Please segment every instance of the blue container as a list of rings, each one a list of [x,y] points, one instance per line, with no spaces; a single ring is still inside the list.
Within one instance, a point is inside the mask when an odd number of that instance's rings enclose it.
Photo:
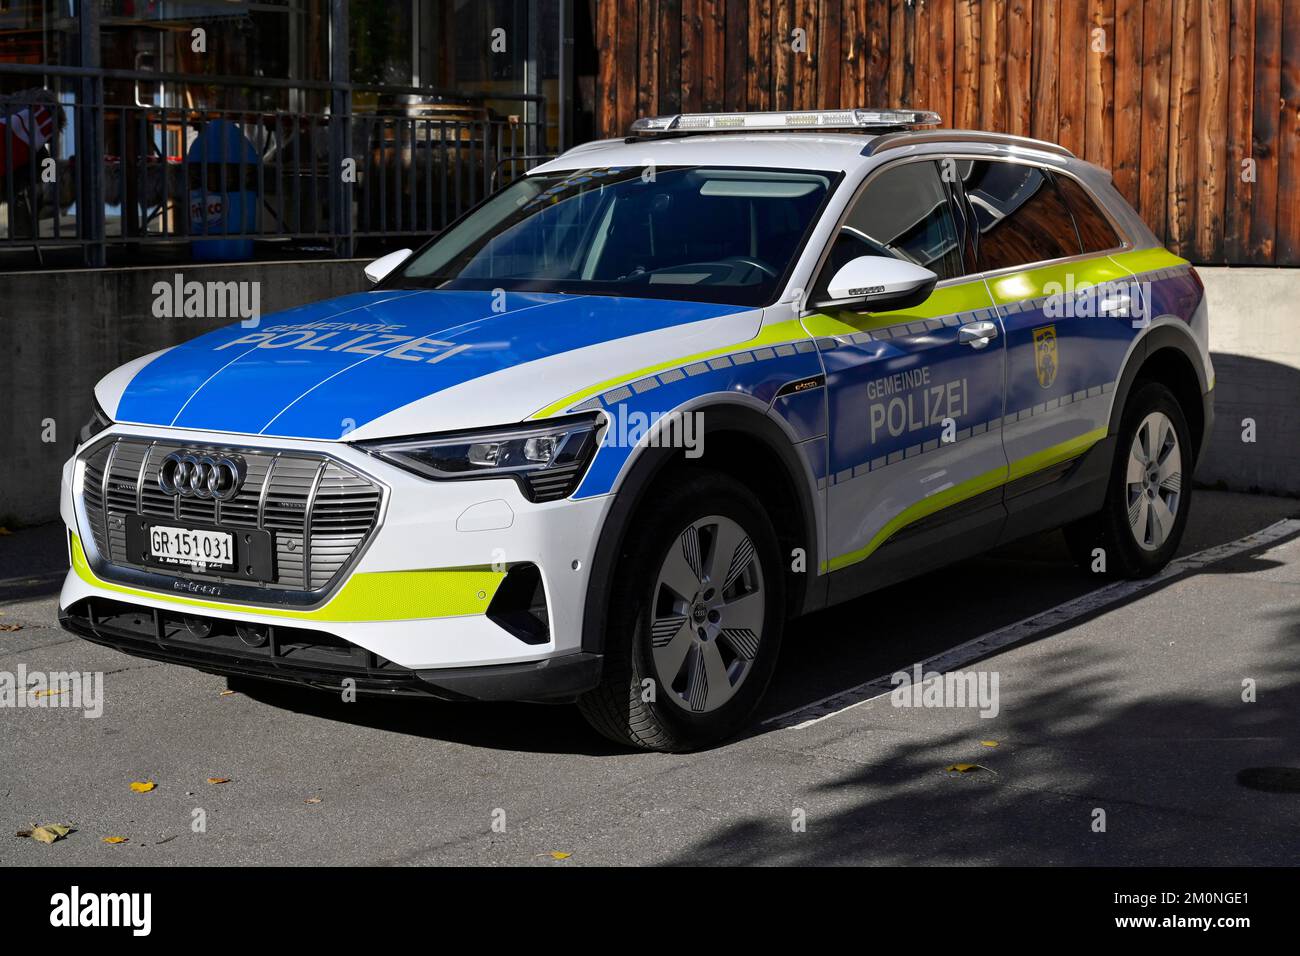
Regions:
[[[190,189],[190,232],[192,236],[214,236],[247,234],[256,232],[260,199],[255,187],[261,160],[256,150],[236,124],[221,119],[209,123],[193,142],[186,156]],[[242,237],[231,239],[192,239],[191,246],[193,258],[198,261],[226,261],[252,258],[253,239]],[[207,178],[204,190],[205,159]],[[244,173],[240,177],[241,159]]]

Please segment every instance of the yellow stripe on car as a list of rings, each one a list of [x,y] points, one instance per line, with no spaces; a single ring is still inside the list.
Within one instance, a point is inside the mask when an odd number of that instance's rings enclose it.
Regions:
[[[798,320],[788,320],[766,326],[752,339],[731,345],[668,360],[652,365],[606,380],[570,394],[532,414],[529,418],[536,419],[548,417],[566,409],[592,396],[626,383],[656,373],[694,362],[756,347],[791,343],[810,338]]]
[[[981,280],[972,281],[937,287],[925,301],[911,308],[884,312],[860,313],[845,311],[813,314],[805,317],[802,323],[813,337],[845,335],[922,320],[975,311],[990,307],[991,303]]]
[[[1140,271],[1182,264],[1186,262],[1158,248],[1113,256],[1103,255],[1073,263],[1019,272],[988,280],[988,290],[982,278],[938,287],[924,302],[908,309],[866,314],[849,312],[818,313],[765,326],[754,339],[715,349],[673,358],[607,379],[569,394],[532,414],[531,420],[551,416],[602,392],[650,375],[690,363],[760,346],[790,343],[811,338],[842,335],[984,309],[1044,295],[1044,286],[1054,281],[1064,288],[1070,275],[1075,286],[1129,278],[1127,270]]]
[[[1078,456],[1082,454],[1106,436],[1107,430],[1101,427],[1011,463],[1009,467],[995,469],[953,486],[914,504],[900,512],[887,522],[864,548],[832,558],[826,564],[823,570],[835,571],[866,559],[901,529],[943,509],[999,487],[1009,482]]]
[[[153,599],[185,607],[240,614],[301,620],[357,623],[451,617],[481,614],[485,612],[505,575],[487,568],[464,568],[354,573],[328,603],[315,610],[284,610],[207,601],[127,587],[100,579],[91,569],[78,536],[71,533],[72,567],[80,579],[96,588],[134,597]]]
[[[1107,428],[1099,428],[1025,457],[1012,462],[1009,469],[1008,481],[1013,481],[1078,456],[1106,437]]]
[[[1047,295],[1058,294],[1068,288],[1076,288],[1129,279],[1131,274],[1109,256],[1100,256],[1087,260],[1021,271],[988,279],[988,286],[996,303],[1002,305]],[[1048,286],[1055,286],[1049,291]]]
[[[899,513],[885,523],[865,547],[831,559],[829,563],[829,570],[834,571],[866,559],[893,535],[904,527],[945,508],[1001,486],[1006,482],[1006,468],[998,468],[962,482],[917,502]]]
[[[1191,265],[1188,261],[1159,246],[1115,254],[1109,257],[1117,264],[1134,273],[1141,273],[1170,268]]]

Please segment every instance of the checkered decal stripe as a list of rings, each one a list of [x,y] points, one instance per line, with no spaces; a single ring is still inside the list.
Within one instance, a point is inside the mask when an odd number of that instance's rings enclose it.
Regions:
[[[940,318],[925,319],[847,335],[817,338],[815,346],[812,340],[805,339],[770,347],[742,351],[699,361],[693,361],[612,389],[572,407],[571,412],[591,411],[613,406],[658,387],[711,371],[819,350],[825,352],[845,347],[927,333],[946,327],[950,328],[976,322],[994,320],[998,314],[998,308],[990,307],[964,313],[956,313]],[[1191,271],[1189,264],[1133,274],[1132,279],[1154,281],[1178,277]],[[1053,297],[1044,296],[1007,304],[1000,307],[1010,314],[1040,309]],[[1072,400],[1088,397],[1086,393],[1078,393]],[[986,427],[997,427],[997,423],[990,422]],[[1008,415],[1010,422],[1019,419]]]
[[[932,331],[942,326],[953,327],[979,321],[990,321],[998,314],[995,308],[986,308],[967,313],[957,313],[943,318],[903,324],[851,335],[822,338],[818,339],[818,346],[822,351]],[[1002,418],[976,424],[956,432],[953,444],[1029,419],[1066,405],[1113,392],[1117,382],[1110,381],[1036,405],[1005,414]],[[937,449],[940,443],[936,438],[884,456],[881,456],[831,475],[828,480],[819,481],[819,490],[828,484],[835,485]],[[1178,277],[1189,273],[1191,266],[1178,266],[1135,274],[1131,280],[1156,281]],[[1053,297],[1046,296],[1017,302],[1001,307],[1011,314],[1041,309]]]
[[[1112,392],[1117,384],[1112,381],[1083,390],[1005,415],[1000,418],[956,431],[953,442],[942,443],[946,445],[952,445],[1030,418],[1065,405]],[[938,439],[932,439],[924,443],[912,446],[841,471],[830,477],[829,484],[838,484],[902,461],[936,450],[941,443]]]
[[[643,394],[663,385],[669,385],[686,378],[738,366],[814,352],[817,347],[811,339],[798,341],[722,355],[705,360],[693,361],[678,367],[644,377],[626,385],[622,385],[590,398],[571,408],[571,412],[593,411],[615,406],[633,396]]]
[[[800,340],[775,346],[763,347],[692,362],[613,388],[572,407],[571,412],[595,411],[615,406],[633,396],[707,372],[816,350],[825,353],[838,348],[864,345],[873,341],[885,341],[998,318],[999,307],[990,307],[941,317],[914,321],[851,334]],[[963,428],[956,433],[954,442],[961,442],[1069,404],[1112,392],[1117,384],[1112,381],[1006,414],[1002,417]],[[840,483],[937,449],[940,440],[931,440],[867,461],[818,481],[818,489]],[[1185,264],[1135,273],[1125,281],[1157,281],[1185,276],[1192,266]],[[1041,296],[1001,305],[1006,314],[1015,314],[1044,308],[1054,296]]]
[[[823,352],[832,350],[837,347],[866,344],[872,341],[881,341],[921,334],[947,327],[955,327],[982,321],[992,321],[998,316],[998,308],[990,307],[966,313],[956,313],[945,317],[911,322],[847,335],[818,338],[818,346]],[[1008,314],[1016,314],[1044,308],[1048,302],[1059,296],[1041,296],[1005,304],[1000,308]],[[1157,281],[1176,277],[1188,273],[1191,266],[1179,266],[1135,274],[1128,280],[1117,281]]]

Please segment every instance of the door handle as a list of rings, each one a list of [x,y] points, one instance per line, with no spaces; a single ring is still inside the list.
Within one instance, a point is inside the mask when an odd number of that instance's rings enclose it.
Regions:
[[[1109,296],[1101,301],[1099,305],[1100,315],[1112,317],[1128,317],[1130,313],[1132,300],[1129,294],[1118,294]]]
[[[991,321],[980,321],[961,326],[958,330],[959,334],[958,341],[975,349],[982,349],[998,336],[997,324]]]

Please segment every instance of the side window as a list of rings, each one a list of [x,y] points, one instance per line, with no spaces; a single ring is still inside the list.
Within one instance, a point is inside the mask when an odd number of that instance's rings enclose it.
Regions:
[[[961,172],[966,195],[973,209],[978,232],[978,246],[981,269],[993,270],[1078,255],[1081,249],[1069,209],[1050,178],[1036,167],[1009,162],[970,161]]]
[[[1106,216],[1084,187],[1068,176],[1056,175],[1054,179],[1072,212],[1084,253],[1110,251],[1121,245],[1122,241]]]
[[[856,200],[831,248],[830,253],[814,286],[812,300],[823,297],[829,281],[840,268],[852,259],[863,256],[893,257],[916,263],[934,272],[942,279],[960,276],[963,272],[957,231],[951,205],[935,164],[931,162],[913,162],[888,168],[876,176]]]

